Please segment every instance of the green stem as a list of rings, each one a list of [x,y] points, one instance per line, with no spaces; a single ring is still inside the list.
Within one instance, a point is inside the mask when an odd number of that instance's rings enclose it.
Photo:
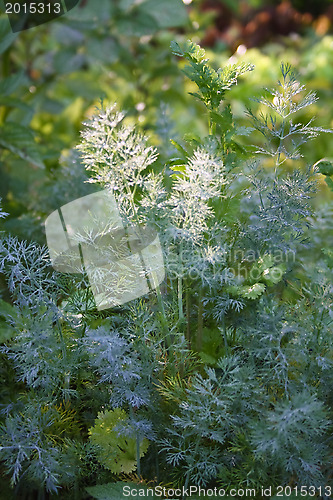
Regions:
[[[215,135],[216,133],[216,124],[214,120],[212,119],[211,115],[211,111],[213,111],[213,109],[211,106],[209,109],[209,120],[208,125],[209,131],[209,135]]]
[[[136,433],[136,449],[137,469],[137,474],[140,479],[141,477],[141,471],[140,452],[140,435],[138,430]],[[129,406],[129,410],[130,416],[134,421],[134,413],[133,408],[130,404]]]
[[[177,281],[178,287],[178,304],[179,324],[183,325],[184,321],[183,300],[183,266],[182,259],[183,247],[183,243],[182,240],[179,247],[178,262],[178,269],[179,273]]]
[[[283,118],[281,132],[281,134],[279,140],[279,145],[277,151],[277,156],[275,168],[275,174],[277,169],[277,168],[280,164],[281,151],[281,147],[284,139],[284,134],[286,122],[286,118],[284,116]]]
[[[183,288],[182,277],[178,277],[178,303],[179,317],[179,321],[180,325],[182,325],[184,321],[183,301]]]
[[[184,486],[184,492],[188,488],[190,476],[190,470],[188,470],[187,474],[186,474]],[[194,463],[197,451],[199,447],[200,443],[200,436],[196,444],[193,454],[193,462],[191,463]],[[186,499],[185,498],[185,495],[183,495],[182,498],[182,500]]]
[[[224,314],[222,322],[223,334],[225,350],[225,354],[228,354],[229,352],[229,346],[226,333],[225,315]]]
[[[137,464],[137,474],[140,479],[141,477],[141,471],[140,454],[140,437],[139,432],[137,432],[136,439],[136,446]]]
[[[186,338],[189,343],[190,343],[190,296],[188,288],[186,288]]]
[[[157,300],[158,305],[160,312],[160,316],[162,325],[162,329],[166,340],[167,347],[171,347],[171,340],[169,337],[169,333],[168,324],[167,320],[164,306],[161,292],[155,272],[152,272],[153,279]],[[134,194],[136,187],[134,188],[134,192],[132,192],[126,178],[123,175],[123,179],[126,191],[129,197],[135,220],[136,221],[141,238],[142,238],[142,233],[140,229],[140,223],[135,204],[134,199]],[[145,270],[146,266],[141,251],[140,255],[141,264]],[[151,293],[153,290],[149,278],[147,276],[147,285]]]
[[[197,330],[196,345],[196,349],[199,353],[200,352],[202,348],[203,328],[203,307],[202,296],[202,292],[200,289],[198,300],[198,325]]]
[[[168,349],[172,344],[171,339],[169,334],[169,330],[168,323],[166,315],[163,301],[159,285],[158,284],[155,288],[157,300],[160,311],[160,315],[162,327],[166,342],[166,343]]]
[[[158,454],[157,449],[155,444],[155,462],[156,476],[156,480],[158,485],[160,481],[159,462],[158,459]]]
[[[41,488],[38,492],[38,500],[45,500],[45,493],[44,489],[42,490]]]
[[[61,325],[59,320],[58,318],[56,322],[57,324],[58,330],[61,343],[61,348],[64,364],[66,366],[68,366],[67,357],[67,348],[62,331]],[[70,381],[70,379],[67,372],[64,375],[64,389],[69,389]]]

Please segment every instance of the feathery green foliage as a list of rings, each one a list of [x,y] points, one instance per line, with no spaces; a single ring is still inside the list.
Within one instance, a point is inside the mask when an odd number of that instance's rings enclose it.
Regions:
[[[97,498],[114,497],[129,480],[138,485],[217,486],[227,489],[252,486],[260,499],[261,488],[280,485],[325,487],[332,477],[332,377],[333,351],[332,334],[333,312],[332,295],[333,259],[329,243],[320,246],[327,236],[332,206],[315,215],[311,204],[320,173],[331,178],[331,161],[321,159],[316,166],[302,164],[302,145],[327,129],[294,121],[294,115],[317,101],[313,91],[307,94],[289,65],[281,64],[282,78],[277,87],[260,100],[259,111],[248,111],[252,127],[240,127],[232,113],[227,91],[253,66],[240,64],[216,70],[209,65],[203,50],[190,41],[182,47],[174,42],[172,51],[189,62],[184,72],[198,87],[198,96],[207,115],[209,133],[206,137],[171,138],[177,154],[165,162],[149,139],[138,132],[116,105],[101,106],[84,128],[78,149],[89,182],[114,194],[124,225],[136,225],[139,233],[146,224],[158,232],[167,276],[161,285],[129,303],[101,311],[96,308],[84,269],[70,276],[53,271],[45,248],[1,232],[0,263],[6,301],[0,301],[1,376],[7,389],[1,391],[0,457],[18,495],[60,491],[70,498],[84,498],[85,490]],[[241,140],[255,130],[260,132],[265,142],[255,149],[261,160]],[[320,253],[315,269],[307,252]]]

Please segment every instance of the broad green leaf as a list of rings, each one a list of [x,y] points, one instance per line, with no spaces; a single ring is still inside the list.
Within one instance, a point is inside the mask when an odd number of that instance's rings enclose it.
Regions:
[[[44,165],[39,150],[38,146],[35,142],[33,134],[31,130],[16,123],[7,121],[0,129],[0,145],[3,148],[8,150],[25,160],[39,167],[44,168]]]
[[[0,299],[0,343],[3,343],[9,340],[13,337],[15,333],[15,329],[6,321],[16,317],[17,313],[14,307],[10,304],[2,299]]]
[[[321,159],[314,165],[318,167],[320,173],[327,176],[332,176],[333,174],[333,161],[332,161],[325,159]]]
[[[15,317],[17,315],[16,310],[12,305],[2,299],[0,299],[0,316],[1,316],[5,318]]]
[[[240,288],[240,295],[244,297],[244,298],[248,298],[253,300],[259,297],[265,290],[265,285],[261,283],[255,283],[254,285],[250,286],[244,286]]]
[[[155,19],[157,26],[161,29],[185,26],[188,21],[188,17],[186,9],[184,3],[180,0],[146,0],[140,7],[140,11],[150,15]]]
[[[129,36],[140,37],[146,35],[150,35],[156,32],[159,28],[156,21],[155,17],[153,17],[152,12],[147,13],[138,8],[131,12],[131,16],[127,16],[121,19],[117,20],[117,27],[118,33],[125,33]]]
[[[0,54],[1,54],[6,51],[6,50],[14,41],[17,37],[19,33],[13,33],[11,30],[9,22],[6,15],[5,17],[0,17]]]
[[[250,276],[252,279],[252,283],[259,281],[259,277],[264,273],[267,274],[268,270],[272,267],[274,266],[274,258],[273,256],[269,254],[265,254],[264,256],[259,258],[253,265],[250,272]]]
[[[24,76],[24,72],[21,71],[1,80],[0,83],[0,98],[3,98],[3,96],[7,96],[16,90],[17,88],[22,82]]]
[[[85,3],[84,8],[75,8],[69,11],[66,15],[66,20],[71,26],[80,31],[89,30],[102,24],[106,22],[111,17],[115,2],[110,2],[110,0],[98,0],[98,2],[95,0],[87,0]]]
[[[251,132],[255,130],[253,127],[251,127],[239,126],[241,127],[237,127],[236,131],[237,135],[242,136],[248,136],[252,133]]]
[[[330,177],[326,177],[325,181],[329,188],[333,191],[333,181]]]
[[[12,339],[15,334],[15,329],[9,325],[5,322],[0,320],[0,344],[8,341]]]
[[[173,41],[171,41],[170,46],[171,50],[173,54],[179,57],[182,57],[184,54],[183,50],[182,50],[177,42]]]
[[[175,170],[175,169],[171,167],[176,166],[184,166],[184,159],[182,158],[172,158],[169,160],[167,160],[166,165],[170,167],[171,169]]]
[[[97,455],[98,459],[102,465],[116,474],[124,473],[128,474],[134,471],[137,466],[137,444],[136,439],[119,434],[116,427],[125,423],[128,418],[126,413],[123,409],[116,408],[116,409],[103,412],[100,412],[95,420],[94,426],[89,429],[90,439],[93,444],[97,446]],[[140,456],[143,456],[147,451],[149,444],[148,440],[144,438],[140,443]]]
[[[28,114],[32,114],[33,112],[32,108],[21,100],[17,98],[11,97],[0,96],[0,106],[5,106],[8,108],[12,108],[14,109],[19,108],[23,110]]]
[[[233,122],[233,118],[231,112],[231,110],[229,106],[225,106],[227,107],[221,112],[216,111],[212,110],[210,112],[210,119],[221,127],[223,131],[232,130],[233,134],[234,134]]]
[[[201,146],[201,141],[199,136],[195,134],[192,133],[188,133],[184,135],[183,139],[192,146]]]
[[[119,47],[116,41],[110,38],[104,38],[98,39],[93,37],[87,44],[87,59],[94,63],[99,62],[109,64],[115,63],[119,58]]]
[[[170,170],[174,171],[175,173],[176,174],[171,174],[171,177],[177,178],[181,175],[185,174],[186,170],[186,164],[185,166],[183,162],[182,163],[171,165],[173,166],[169,166]]]
[[[141,498],[145,497],[152,498],[159,498],[150,492],[147,492],[148,488],[147,486],[134,483],[130,482],[117,482],[115,483],[109,483],[101,485],[97,485],[92,487],[87,487],[86,490],[92,497],[98,500],[118,500],[122,498]]]
[[[184,148],[183,146],[182,146],[177,142],[171,139],[170,141],[173,146],[180,152],[184,155],[185,158],[188,158],[189,154],[188,153]]]
[[[205,50],[198,45],[194,43],[190,40],[187,40],[183,45],[182,49],[176,41],[172,41],[170,45],[172,51],[175,55],[184,57],[189,60],[196,63],[203,62],[205,59]]]
[[[213,357],[214,356],[208,354],[204,352],[200,352],[199,355],[203,363],[206,363],[204,364],[215,366],[217,362],[217,359]]]
[[[81,68],[85,62],[85,56],[69,48],[70,49],[58,51],[54,58],[54,68],[58,74],[62,74],[71,73]]]
[[[262,276],[262,280],[264,280],[267,285],[271,286],[280,282],[286,270],[285,265],[281,264],[282,265],[271,267],[273,268],[268,268],[264,270]]]

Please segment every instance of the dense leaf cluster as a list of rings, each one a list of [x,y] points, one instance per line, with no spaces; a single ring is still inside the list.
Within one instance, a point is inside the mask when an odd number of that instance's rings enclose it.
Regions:
[[[332,290],[333,262],[331,248],[318,248],[324,240],[323,230],[330,222],[326,210],[316,218],[311,206],[318,169],[292,165],[300,156],[302,143],[325,129],[292,122],[290,117],[315,101],[313,92],[300,99],[303,89],[288,65],[281,65],[282,78],[277,89],[259,102],[269,113],[249,111],[254,128],[264,136],[265,143],[256,150],[269,158],[259,164],[242,140],[252,129],[239,126],[227,101],[227,92],[251,65],[233,66],[216,71],[210,67],[203,51],[190,41],[182,48],[175,43],[172,50],[190,63],[186,73],[198,87],[197,97],[206,106],[210,134],[202,138],[194,136],[172,141],[177,154],[164,163],[157,151],[114,105],[98,109],[90,122],[86,122],[78,148],[90,181],[114,194],[125,226],[136,225],[138,233],[148,224],[159,234],[167,278],[147,294],[124,305],[97,311],[85,272],[65,275],[53,271],[45,247],[0,233],[0,271],[4,279],[3,299],[0,303],[0,330],[2,366],[0,457],[17,495],[61,491],[62,498],[84,498],[86,490],[98,499],[107,490],[113,499],[122,479],[163,484],[258,488],[280,485],[321,487],[330,483],[332,466],[332,334],[333,313]],[[317,168],[329,178],[332,174],[328,160]],[[321,252],[315,270],[308,254]]]

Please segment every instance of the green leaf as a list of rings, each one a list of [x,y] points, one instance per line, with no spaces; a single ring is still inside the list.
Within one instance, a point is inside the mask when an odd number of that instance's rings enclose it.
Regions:
[[[250,286],[244,286],[240,288],[240,295],[244,297],[245,298],[251,299],[253,300],[259,297],[265,290],[265,285],[261,283],[255,283],[254,285]]]
[[[86,490],[92,497],[98,500],[118,500],[121,498],[140,498],[144,497],[153,498],[157,498],[157,496],[147,492],[148,487],[142,484],[138,484],[131,482],[117,482],[115,483],[107,483],[102,485],[98,485],[91,487],[87,487]]]
[[[168,166],[172,169],[175,170],[175,169],[171,167],[176,166],[184,166],[184,158],[179,158],[175,157],[177,158],[172,158],[166,162],[166,166]]]
[[[33,112],[32,108],[21,100],[13,97],[10,97],[0,96],[0,106],[5,106],[8,108],[16,109],[19,108],[29,114],[32,114]]]
[[[196,63],[203,62],[205,59],[205,50],[198,45],[192,42],[191,40],[187,40],[183,45],[182,49],[177,42],[173,41],[171,42],[170,46],[173,54],[179,56],[184,57],[189,60]]]
[[[216,110],[222,101],[227,90],[237,83],[238,77],[253,69],[253,65],[244,63],[229,65],[216,71],[207,64],[208,59],[205,59],[205,52],[202,48],[191,41],[187,41],[182,48],[175,42],[171,43],[171,48],[174,54],[178,56],[182,56],[189,61],[189,65],[185,66],[184,72],[188,78],[194,82],[199,87],[200,94],[192,94],[205,103],[209,110]]]
[[[0,316],[4,317],[5,318],[9,318],[16,317],[17,315],[16,309],[10,304],[2,299],[0,299]]]
[[[230,106],[229,105],[224,108],[222,112],[212,110],[211,112],[210,110],[210,119],[221,127],[223,131],[226,131],[231,129],[234,130],[233,127],[233,119]]]
[[[13,33],[11,30],[9,22],[7,16],[5,17],[1,17],[0,20],[0,54],[1,54],[6,51],[6,50],[14,41],[17,37],[19,33]]]
[[[264,270],[262,276],[262,280],[270,286],[276,284],[281,281],[286,269],[285,265],[281,264],[281,265],[270,268]]]
[[[0,344],[4,343],[12,339],[16,333],[15,328],[12,327],[5,322],[1,320],[0,321]]]
[[[199,355],[201,360],[204,364],[209,365],[215,366],[217,362],[217,359],[211,355],[206,353],[207,352],[200,352]]]
[[[24,76],[24,72],[20,71],[0,81],[0,97],[3,98],[3,96],[7,96],[15,91],[17,88],[22,82]]]
[[[142,9],[137,8],[131,12],[131,16],[127,16],[118,20],[117,21],[117,29],[119,33],[125,33],[129,36],[140,37],[146,35],[150,35],[156,32],[159,28],[156,21],[155,17],[153,17],[152,12],[146,13],[141,10]]]
[[[186,170],[186,166],[184,165],[176,165],[178,166],[174,166],[170,167],[171,170],[177,173],[173,174],[171,174],[171,177],[176,178],[177,178],[181,175],[185,174]]]
[[[184,135],[183,139],[192,146],[196,147],[201,146],[201,141],[199,136],[195,134],[191,133],[188,133]]]
[[[333,191],[333,181],[330,177],[326,177],[325,181],[329,188]]]
[[[161,29],[171,28],[185,26],[188,22],[188,17],[186,9],[184,3],[180,0],[146,0],[140,7],[140,11],[147,15],[148,14],[154,18],[158,27]]]
[[[183,146],[182,146],[177,142],[171,139],[170,141],[173,146],[180,152],[184,155],[185,158],[188,158],[189,154],[188,153],[184,148]]]
[[[1,299],[0,300],[0,343],[3,343],[11,339],[15,334],[15,328],[10,325],[6,320],[9,320],[18,316],[15,308],[11,304]]]
[[[183,57],[184,54],[178,43],[174,41],[171,41],[170,46],[171,50],[173,54],[179,57]]]
[[[314,165],[318,167],[320,173],[327,176],[333,176],[333,161],[332,161],[325,159],[321,159]]]
[[[236,131],[237,135],[242,136],[249,136],[255,129],[253,127],[249,127],[241,126],[239,127],[237,127]]]
[[[94,445],[98,446],[97,457],[102,465],[116,474],[123,473],[129,474],[135,470],[137,466],[136,451],[136,439],[129,437],[120,435],[118,428],[120,424],[125,424],[128,418],[126,412],[121,409],[117,408],[115,409],[99,413],[94,426],[89,429],[90,439]],[[148,440],[144,438],[140,443],[140,456],[143,456],[147,451],[149,444]]]
[[[38,146],[35,142],[33,134],[31,130],[14,122],[7,121],[0,129],[0,146],[5,149],[6,149],[17,155],[21,158],[41,168],[45,168],[40,154]]]
[[[258,277],[263,273],[267,274],[267,270],[272,267],[274,266],[274,257],[270,254],[265,254],[264,256],[259,258],[254,264],[251,269],[251,271],[252,277],[258,281]]]

